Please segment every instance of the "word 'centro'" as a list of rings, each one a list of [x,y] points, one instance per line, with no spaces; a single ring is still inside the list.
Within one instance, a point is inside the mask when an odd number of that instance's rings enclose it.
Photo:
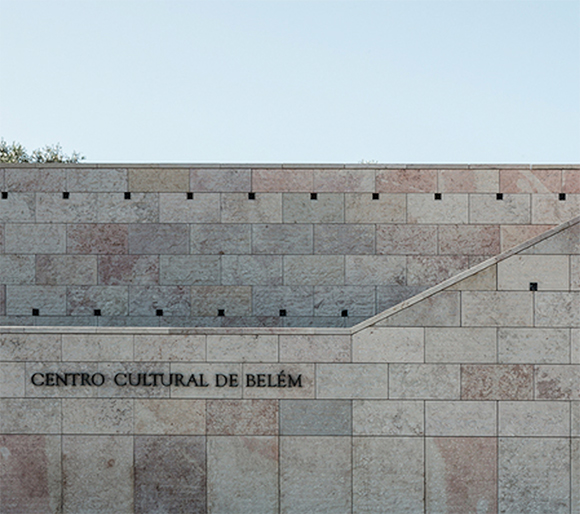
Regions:
[[[113,376],[112,381],[116,387],[209,387],[211,383],[214,387],[239,387],[240,383],[239,373],[215,373],[212,380],[203,373],[184,374],[180,373],[134,373],[120,372]],[[30,380],[34,386],[59,387],[95,386],[100,387],[111,381],[110,377],[102,373],[69,372],[65,373],[50,372],[44,373],[38,372],[31,375]],[[270,388],[287,388],[302,387],[302,374],[293,375],[282,371],[278,373],[265,373],[245,374],[245,387]]]

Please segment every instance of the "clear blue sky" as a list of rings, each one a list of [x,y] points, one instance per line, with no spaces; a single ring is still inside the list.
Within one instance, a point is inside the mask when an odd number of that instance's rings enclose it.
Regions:
[[[67,153],[77,149],[91,162],[357,162],[363,159],[389,163],[580,163],[580,0],[450,0],[317,1],[39,0],[0,0],[0,136],[9,142],[17,140],[30,150],[45,144],[60,142]]]

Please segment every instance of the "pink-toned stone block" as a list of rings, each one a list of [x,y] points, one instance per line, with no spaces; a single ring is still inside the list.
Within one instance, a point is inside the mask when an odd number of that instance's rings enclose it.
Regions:
[[[128,226],[123,224],[73,224],[67,226],[67,252],[79,254],[124,254],[128,252]]]
[[[526,241],[541,234],[546,231],[552,228],[555,225],[502,225],[500,228],[501,252],[505,251]]]
[[[337,193],[350,192],[375,192],[375,170],[368,170],[364,169],[358,170],[341,170],[323,169],[314,171],[314,182],[313,191],[320,192],[333,192]]]
[[[278,435],[278,401],[274,400],[207,400],[207,435]]]
[[[407,258],[407,285],[433,286],[455,275],[469,267],[468,256],[454,255],[452,256],[411,256]]]
[[[437,191],[437,170],[433,169],[424,170],[418,169],[404,169],[400,170],[381,170],[376,172],[376,192],[383,193],[393,193],[397,192],[406,193],[428,193]]]
[[[461,365],[461,399],[466,400],[533,400],[534,378],[534,370],[532,365],[521,365]]]
[[[548,169],[520,170],[502,169],[500,172],[500,192],[505,193],[551,193],[549,192],[560,193],[562,183],[561,176],[561,170]]]
[[[500,253],[500,229],[499,225],[480,226],[458,225],[443,225],[439,227],[439,253],[444,254],[467,255],[496,255]]]
[[[499,170],[487,170],[483,169],[473,170],[463,170],[459,169],[447,170],[443,169],[438,171],[438,182],[439,192],[446,193],[497,193],[499,190]]]
[[[159,280],[159,256],[155,255],[106,255],[99,257],[98,263],[98,283],[104,285],[124,285],[139,284],[143,285],[158,284]]]
[[[580,400],[580,365],[538,365],[535,369],[535,394],[537,399],[546,400]]]
[[[580,169],[573,169],[571,170],[563,170],[562,174],[562,191],[565,193],[580,193]]]
[[[192,169],[190,172],[190,190],[194,192],[247,192],[251,191],[251,171],[248,169]]]
[[[41,285],[95,285],[97,282],[97,257],[89,255],[36,255],[36,284]]]
[[[378,225],[376,233],[376,237],[377,253],[381,254],[396,255],[436,255],[438,234],[436,225]]]
[[[260,169],[258,170],[252,170],[252,190],[258,192],[313,192],[314,171],[306,169],[293,170],[291,169]]]
[[[49,168],[20,168],[16,169],[5,169],[5,187],[7,191],[22,192],[61,192],[66,191],[66,171],[63,169]]]

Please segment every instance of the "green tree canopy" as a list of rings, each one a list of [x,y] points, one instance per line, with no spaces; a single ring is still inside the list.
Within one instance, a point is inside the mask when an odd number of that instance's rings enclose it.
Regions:
[[[3,137],[0,141],[0,163],[78,163],[86,158],[74,150],[70,156],[64,153],[60,144],[50,145],[34,150],[30,155],[20,143],[7,144]]]

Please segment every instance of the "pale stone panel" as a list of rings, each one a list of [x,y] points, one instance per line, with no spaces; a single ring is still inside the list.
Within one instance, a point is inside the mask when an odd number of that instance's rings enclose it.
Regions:
[[[505,251],[539,235],[552,228],[553,228],[553,225],[527,225],[515,224],[513,225],[501,225],[501,252]]]
[[[345,281],[346,285],[367,285],[371,286],[386,285],[404,285],[406,276],[406,258],[402,256],[362,255],[345,255]]]
[[[357,192],[362,193],[375,191],[375,170],[371,169],[338,169],[334,170],[322,169],[315,169],[313,177],[313,191],[324,192],[348,192],[353,193]]]
[[[313,399],[315,396],[315,364],[309,364],[284,363],[276,364],[266,364],[248,363],[243,365],[244,380],[243,385],[243,398],[271,399]],[[272,380],[275,385],[278,381],[278,375],[286,376],[285,381],[286,387],[267,387],[270,373],[272,376]],[[291,375],[294,381],[299,380],[299,386],[289,387],[289,376]],[[248,375],[254,375],[257,383],[253,386],[249,386]],[[261,386],[257,384],[258,375],[262,375],[263,384]]]
[[[497,269],[496,265],[492,265],[477,273],[476,273],[446,289],[450,291],[454,290],[471,291],[493,291],[497,289]]]
[[[97,193],[72,193],[68,199],[64,199],[61,193],[36,193],[36,219],[51,223],[93,223],[97,221]]]
[[[528,170],[502,169],[500,172],[500,191],[506,193],[559,193],[561,190],[562,171],[555,169],[540,169]]]
[[[117,514],[133,514],[133,438],[126,436],[97,436],[77,435],[75,436],[63,436],[63,475],[67,478],[63,483],[63,514],[115,512]]]
[[[177,386],[174,385],[170,387],[170,395],[172,399],[183,398],[226,398],[233,399],[242,397],[242,369],[241,364],[223,363],[194,363],[172,362],[169,366],[170,373],[181,373],[184,377],[186,383],[191,374],[195,374],[195,378],[198,385],[196,386],[192,383],[189,387]],[[232,374],[237,374],[239,379],[239,385],[236,387],[226,387],[216,388],[214,376],[219,373],[227,375]],[[206,387],[202,386],[201,378],[205,383],[210,384]],[[203,373],[203,377],[199,376]]]
[[[386,328],[376,327],[366,329],[357,333],[352,336],[353,362],[424,362],[424,329],[420,328]]]
[[[282,193],[255,193],[255,199],[250,200],[247,193],[223,193],[221,197],[221,221],[224,223],[278,223],[282,222]]]
[[[252,253],[257,254],[312,254],[314,249],[313,236],[313,226],[310,224],[276,224],[268,225],[256,224],[252,226]]]
[[[425,169],[393,169],[391,170],[377,170],[376,175],[376,191],[382,193],[384,192],[389,193],[393,192],[398,193],[425,193],[437,191],[437,170]]]
[[[377,300],[377,312],[381,312],[390,308],[424,291],[428,286],[376,286]]]
[[[160,193],[159,198],[159,221],[162,223],[219,223],[221,214],[220,211],[220,195],[216,193],[195,193],[193,199],[188,199],[186,193]]]
[[[377,226],[376,235],[376,245],[378,254],[396,255],[436,255],[438,252],[438,227],[435,225],[410,225],[406,224],[396,225],[390,225],[382,224]]]
[[[461,368],[461,400],[532,400],[534,396],[534,369],[532,365],[509,365],[463,364]]]
[[[133,224],[129,226],[129,253],[134,254],[189,254],[189,227],[184,224]]]
[[[504,194],[502,200],[498,200],[494,194],[470,194],[469,222],[473,224],[528,224],[532,223],[531,214],[530,194]],[[535,220],[533,223],[542,223]]]
[[[24,363],[10,362],[0,362],[0,398],[19,397],[24,397],[25,393],[25,367]]]
[[[32,222],[36,221],[35,212],[35,195],[32,193],[9,193],[7,198],[0,200],[0,222]]]
[[[430,224],[455,224],[468,223],[469,207],[468,194],[443,194],[440,200],[435,200],[433,194],[407,194],[407,223]]]
[[[543,514],[548,512],[554,514],[570,512],[570,444],[569,439],[556,438],[499,438],[498,468],[499,512],[511,513]]]
[[[159,220],[159,193],[131,193],[131,199],[125,199],[124,193],[97,193],[97,221],[100,223],[157,223]]]
[[[547,363],[568,364],[570,360],[570,334],[568,329],[543,329],[537,328],[531,329],[499,328],[498,333],[498,362],[503,363]]]
[[[351,478],[352,461],[351,454],[351,437],[302,437],[286,436],[280,438],[280,512],[284,514],[325,513],[331,512],[342,513],[351,512],[352,491]]]
[[[388,400],[353,400],[353,435],[396,436],[424,436],[424,401]]]
[[[249,286],[195,286],[191,288],[191,294],[192,316],[217,316],[219,310],[223,310],[225,316],[250,316],[252,313],[252,288]]]
[[[460,366],[448,364],[390,364],[389,369],[389,398],[396,399],[443,399],[452,400],[459,399],[460,393]]]
[[[259,192],[309,192],[313,191],[313,184],[314,170],[310,169],[252,169],[252,190]]]
[[[375,254],[375,228],[373,225],[351,224],[316,224],[314,227],[314,253],[319,254]]]
[[[499,436],[533,436],[556,437],[570,437],[570,402],[562,402],[538,401],[534,402],[526,401],[515,402],[511,401],[500,401],[499,406]]]
[[[279,412],[277,400],[220,400],[207,400],[207,435],[252,435],[257,436],[278,435],[278,424]]]
[[[280,361],[285,362],[350,362],[351,358],[351,349],[350,336],[338,335],[279,335],[279,343]]]
[[[210,192],[247,192],[251,191],[251,170],[247,169],[192,169],[190,172],[190,185],[191,191]]]
[[[73,255],[36,255],[36,283],[40,285],[93,285],[97,284],[97,256]]]
[[[216,255],[215,256],[205,255],[201,256],[197,255],[160,255],[159,260],[159,281],[160,285],[209,285],[218,284],[220,280],[220,269],[221,265],[220,256]]]
[[[18,255],[0,255],[0,281],[4,284],[12,284],[16,285],[31,284],[35,284],[35,256],[31,255]]]
[[[0,433],[5,434],[31,434],[35,433],[52,434],[60,434],[62,430],[61,419],[61,404],[60,400],[54,399],[48,399],[14,398],[12,399],[0,399],[0,412],[3,414],[0,417]]]
[[[559,224],[567,221],[578,215],[580,211],[580,194],[566,194],[566,201],[559,201],[557,195],[553,194],[546,195],[544,194],[538,194],[532,196],[532,223],[537,224]]]
[[[190,250],[192,254],[228,254],[232,255],[241,254],[247,254],[251,253],[251,225],[247,224],[193,224],[190,228]]]
[[[544,292],[546,293],[536,293],[535,306],[535,322],[536,326],[570,327],[580,327],[580,292],[559,293]]]
[[[207,361],[230,362],[276,362],[278,359],[278,337],[274,335],[266,335],[262,336],[258,335],[207,335]]]
[[[269,287],[253,286],[252,293],[253,314],[257,316],[279,316],[281,310],[286,310],[286,316],[312,316],[314,313],[313,309],[314,297],[312,286],[281,286]]]
[[[66,169],[66,188],[62,191],[77,192],[110,192],[129,191],[127,179],[128,174],[126,169],[108,169],[102,168],[94,169],[79,168],[75,169]]]
[[[575,364],[580,364],[580,329],[571,329],[571,362]]]
[[[128,306],[129,292],[127,286],[69,286],[67,289],[67,315],[76,316],[88,316],[93,315],[96,309],[101,310],[102,315],[113,316],[123,316],[128,314]]]
[[[33,309],[38,309],[41,315],[58,315],[62,316],[66,315],[66,287],[62,286],[6,286],[6,313],[8,316],[13,315],[23,315],[28,316],[32,315]]]
[[[572,169],[566,170],[565,168],[562,172],[562,191],[565,193],[580,193],[580,169]]]
[[[0,361],[25,361],[32,360],[61,361],[61,336],[54,334],[0,334]]]
[[[433,286],[469,268],[469,260],[467,256],[456,255],[458,256],[411,256],[407,257],[407,285],[424,285]]]
[[[570,255],[570,271],[571,275],[570,280],[570,290],[575,291],[580,291],[580,255]]]
[[[425,406],[425,419],[426,425],[425,430],[427,436],[496,436],[496,403],[491,401],[426,401]]]
[[[580,401],[570,401],[571,411],[571,437],[580,437]]]
[[[40,165],[38,168],[7,168],[5,171],[5,187],[7,191],[32,192],[57,192],[66,191],[66,173],[65,169],[51,168]]]
[[[499,170],[489,169],[461,170],[451,169],[438,170],[438,191],[445,193],[495,193],[499,192]]]
[[[162,377],[151,378],[151,374],[169,374],[170,370],[170,363],[151,363],[135,362],[131,360],[130,362],[125,361],[121,362],[99,362],[97,365],[99,373],[103,374],[108,378],[101,387],[94,387],[97,398],[170,398],[170,387],[162,385]],[[126,386],[119,386],[115,384],[114,377],[118,374],[124,374],[117,379]],[[150,385],[153,379],[157,385],[147,386],[145,382]],[[131,383],[137,383],[141,385],[132,386]],[[144,375],[149,375],[146,379]]]
[[[446,326],[448,327],[460,325],[460,293],[453,291],[444,291],[424,299],[417,303],[378,322],[376,326],[417,326],[421,327],[436,326]]]
[[[77,254],[124,254],[128,252],[128,226],[114,223],[112,224],[78,224],[68,225],[66,231],[66,247],[68,253]],[[41,253],[65,253],[63,252],[38,252]]]
[[[189,191],[189,169],[183,169],[150,168],[142,169],[137,169],[133,168],[128,170],[128,179],[129,191],[142,192],[185,192]]]
[[[572,476],[571,485],[571,490],[572,494],[571,501],[571,512],[575,514],[580,512],[580,438],[571,438],[571,455],[572,461],[571,472]]]
[[[426,327],[425,332],[425,361],[432,363],[487,363],[496,362],[497,358],[496,351],[496,329],[492,328],[436,328]]]
[[[127,399],[62,399],[62,433],[67,434],[91,434],[95,435],[114,434],[131,434],[133,430],[133,400]]]
[[[260,286],[258,285],[271,286],[282,285],[282,256],[260,255],[223,255],[221,258],[222,267],[221,272],[223,285],[247,285]],[[291,259],[295,257],[289,256],[284,259]],[[305,259],[302,256],[297,259]]]
[[[498,277],[498,290],[530,290],[530,283],[536,283],[539,291],[565,291],[569,290],[570,269],[568,256],[560,255],[514,255],[497,263]]]
[[[355,437],[353,443],[353,512],[370,514],[380,512],[423,512],[424,490],[424,458],[423,443],[421,439],[400,437],[392,438],[366,437]]]
[[[188,316],[191,312],[190,288],[183,286],[131,286],[129,292],[129,314],[132,316],[155,316],[159,309],[163,310],[163,316]]]
[[[352,402],[348,400],[281,400],[280,405],[280,435],[309,436],[352,436]]]
[[[145,361],[149,362],[156,361],[174,361],[197,362],[205,360],[206,350],[206,335],[146,335],[136,334],[134,337],[134,359],[137,361]]]
[[[381,194],[378,199],[373,199],[372,195],[368,193],[351,193],[345,195],[345,219],[346,223],[405,223],[406,219],[406,195],[402,194]]]
[[[576,365],[563,366],[561,365],[537,365],[535,371],[535,398],[542,400],[580,400],[580,366]]]
[[[580,254],[580,223],[578,223],[558,232],[552,236],[537,243],[520,253],[524,254],[570,254],[575,255]]]
[[[103,334],[104,335],[89,334],[62,334],[62,344],[63,360],[68,361],[103,361],[124,360],[129,361],[133,360],[133,335]]]
[[[206,427],[206,407],[205,400],[169,399],[134,399],[134,430],[136,434],[181,435],[205,435]]]
[[[314,316],[342,316],[345,309],[349,317],[357,316],[367,318],[375,314],[375,288],[371,286],[316,286],[314,289]]]
[[[389,397],[389,370],[387,364],[316,364],[317,374],[316,380],[317,398],[326,399],[351,399],[356,398],[373,399],[385,399]]]
[[[66,229],[65,225],[59,224],[49,224],[39,223],[35,224],[17,223],[8,223],[5,225],[4,244],[6,253],[35,254],[61,254],[66,252]]]
[[[310,194],[290,193],[283,193],[283,223],[345,223],[344,200],[344,194],[322,193],[318,194],[316,200],[312,200]]]
[[[318,255],[314,256],[284,256],[284,285],[343,285],[345,272],[345,258],[341,255]]]
[[[439,245],[439,253],[443,255],[495,255],[500,253],[500,230],[499,225],[492,225],[488,226],[484,225],[450,225],[439,227],[438,233]]]
[[[458,513],[497,513],[497,438],[459,437],[447,438],[437,437],[426,439],[426,512],[437,514]]]
[[[533,293],[527,292],[469,291],[463,291],[462,296],[461,306],[462,326],[533,326]]]

